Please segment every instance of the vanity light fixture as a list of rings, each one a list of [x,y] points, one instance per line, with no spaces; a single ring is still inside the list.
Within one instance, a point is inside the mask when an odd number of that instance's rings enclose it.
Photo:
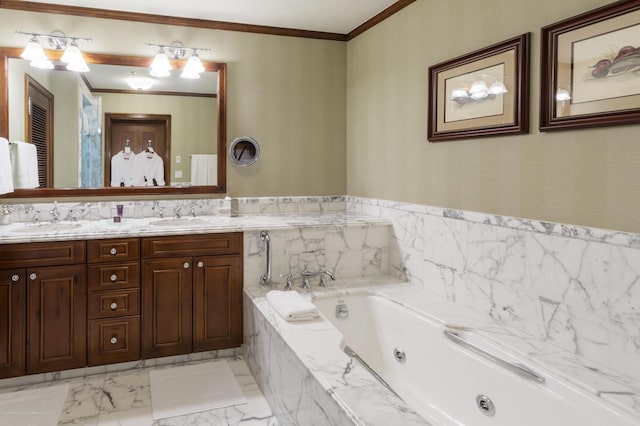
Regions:
[[[566,89],[564,89],[560,88],[562,89],[558,89],[556,93],[556,100],[559,101],[566,101],[571,99],[571,97],[568,90]]]
[[[77,43],[79,41],[91,41],[91,38],[85,38],[66,36],[62,31],[55,31],[50,34],[46,34],[16,31],[16,34],[32,36],[20,57],[30,61],[31,65],[38,68],[53,69],[54,67],[53,63],[46,55],[42,46],[39,41],[39,38],[45,38],[49,40],[49,45],[56,50],[65,50],[60,60],[67,65],[66,68],[72,71],[81,72],[88,72],[89,68],[84,59]]]
[[[486,82],[482,80],[477,80],[473,82],[468,90],[463,88],[453,89],[451,92],[451,100],[461,105],[464,105],[469,103],[493,99],[495,99],[497,95],[507,93],[508,91],[506,87],[502,81],[496,81],[489,86],[488,87]]]
[[[168,77],[173,68],[169,59],[181,59],[185,57],[187,51],[191,50],[192,54],[185,65],[180,76],[181,78],[192,79],[200,78],[200,74],[205,71],[205,69],[198,55],[197,51],[210,51],[209,48],[186,47],[181,42],[174,42],[170,45],[166,45],[151,43],[146,43],[147,46],[156,47],[160,49],[155,56],[150,66],[150,75],[157,77]]]

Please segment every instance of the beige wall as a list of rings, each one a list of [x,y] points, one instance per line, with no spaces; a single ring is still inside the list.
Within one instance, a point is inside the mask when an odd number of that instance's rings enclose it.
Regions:
[[[228,163],[227,192],[233,196],[319,195],[344,194],[346,190],[345,146],[346,142],[346,43],[340,42],[191,28],[28,12],[0,9],[0,46],[21,47],[28,41],[28,37],[15,35],[15,30],[49,33],[59,28],[68,35],[93,38],[93,42],[80,45],[87,52],[153,56],[155,50],[145,46],[145,42],[169,44],[177,39],[187,46],[208,47],[212,50],[200,55],[203,60],[226,62],[228,66],[228,92],[227,143],[240,136],[252,136],[261,144],[262,158],[254,167],[238,168]]]
[[[640,151],[639,126],[610,127],[598,129],[544,133],[538,131],[540,28],[609,3],[602,0],[540,0],[536,1],[462,0],[433,1],[419,0],[410,6],[348,43],[347,88],[347,193],[351,195],[387,199],[629,231],[640,232]],[[531,60],[530,133],[526,135],[434,143],[427,142],[427,79],[429,66],[510,38],[526,32],[532,32]]]

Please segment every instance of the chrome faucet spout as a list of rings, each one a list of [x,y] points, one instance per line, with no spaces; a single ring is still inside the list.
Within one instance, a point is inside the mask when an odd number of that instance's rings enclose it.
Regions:
[[[50,213],[52,217],[52,223],[58,223],[60,222],[59,217],[60,219],[60,213],[57,206],[57,201],[54,201],[54,206]]]
[[[303,278],[303,288],[310,289],[309,278],[320,277],[319,285],[322,287],[326,287],[325,276],[329,276],[331,280],[335,281],[336,279],[334,273],[328,270],[324,270],[316,272],[308,272],[306,264],[305,267],[301,273],[301,275]]]

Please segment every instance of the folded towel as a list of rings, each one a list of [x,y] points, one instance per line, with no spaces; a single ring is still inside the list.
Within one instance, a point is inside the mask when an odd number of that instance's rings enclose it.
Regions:
[[[14,184],[15,188],[39,188],[39,183],[38,175],[37,152],[34,144],[17,141],[13,141],[10,147]]]
[[[266,294],[266,298],[274,310],[286,320],[289,321],[300,321],[311,320],[319,316],[318,311],[315,305],[314,305],[298,293],[295,291],[286,291],[272,290]]]
[[[4,138],[0,138],[0,194],[4,194],[9,193],[14,191],[14,185],[12,172],[12,168],[10,160],[10,153],[9,144],[8,140]]]

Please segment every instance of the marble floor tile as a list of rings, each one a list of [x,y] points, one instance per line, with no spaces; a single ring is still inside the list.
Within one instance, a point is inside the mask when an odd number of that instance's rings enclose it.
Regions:
[[[69,390],[58,425],[109,426],[228,426],[232,425],[251,426],[277,426],[278,423],[244,360],[238,357],[226,359],[247,400],[246,404],[228,407],[161,420],[154,422],[152,416],[151,390],[149,383],[149,371],[155,368],[166,368],[172,366],[152,367],[101,374],[93,376],[28,385],[27,388],[45,387],[61,383],[69,383]],[[190,365],[205,362],[217,362],[213,360],[186,363]],[[24,386],[19,389],[2,389],[3,392],[22,390]]]

